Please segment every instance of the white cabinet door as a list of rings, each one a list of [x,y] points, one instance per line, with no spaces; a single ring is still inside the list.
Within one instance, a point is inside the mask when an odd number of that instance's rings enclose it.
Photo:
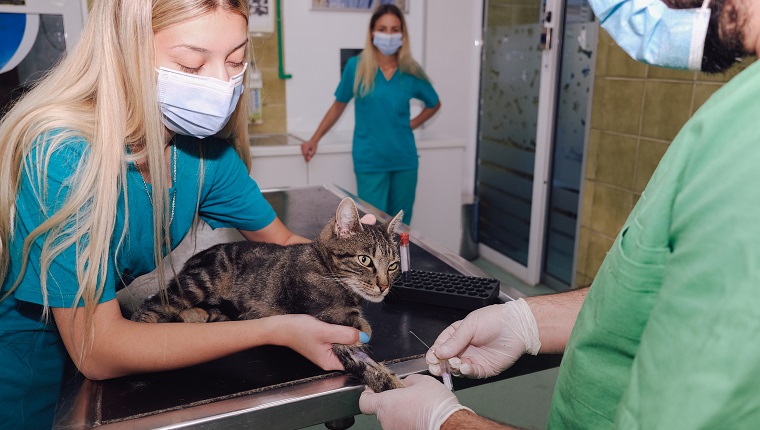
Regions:
[[[307,168],[303,156],[299,155],[268,156],[252,157],[252,166],[250,175],[255,179],[261,189],[271,188],[294,187],[307,185]]]
[[[419,149],[419,164],[418,181],[411,228],[440,244],[453,251],[458,252],[461,235],[461,183],[464,153],[463,148],[440,148],[436,149]]]
[[[333,184],[338,186],[351,193],[356,194],[357,190],[356,179],[353,170],[353,164],[351,152],[344,153],[317,153],[308,164],[308,185],[318,185]]]

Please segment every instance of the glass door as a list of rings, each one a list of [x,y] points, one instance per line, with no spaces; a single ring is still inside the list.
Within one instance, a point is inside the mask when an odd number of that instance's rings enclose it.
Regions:
[[[544,216],[546,204],[548,169],[548,150],[551,143],[556,87],[557,41],[555,35],[559,33],[559,13],[561,0],[486,0],[485,4],[479,128],[478,139],[477,193],[478,197],[478,238],[483,256],[495,262],[530,284],[539,283],[544,242],[536,239],[543,235]]]
[[[598,26],[594,21],[594,15],[587,0],[566,0],[556,107],[556,126],[551,157],[552,161],[546,224],[542,282],[560,290],[565,289],[573,284],[574,267],[576,244],[579,231],[578,212],[580,208],[580,192],[582,180],[584,147],[590,124],[591,93],[593,89],[595,56],[598,39]]]
[[[478,144],[477,191],[478,199],[478,236],[482,255],[532,285],[544,282],[559,290],[570,288],[573,276],[584,146],[588,129],[597,29],[587,0],[485,0],[485,9]]]

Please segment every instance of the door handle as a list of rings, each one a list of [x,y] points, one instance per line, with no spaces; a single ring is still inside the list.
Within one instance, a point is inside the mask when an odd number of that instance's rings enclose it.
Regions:
[[[543,51],[547,51],[551,49],[552,45],[553,27],[551,23],[552,17],[552,11],[547,11],[545,17],[541,31],[539,43],[539,49]]]
[[[545,26],[542,29],[540,38],[539,47],[540,50],[546,51],[550,50],[552,46],[552,42],[553,28]]]

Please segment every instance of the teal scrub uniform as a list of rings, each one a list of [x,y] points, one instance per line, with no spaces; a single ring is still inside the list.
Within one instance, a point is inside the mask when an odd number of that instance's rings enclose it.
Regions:
[[[760,208],[760,136],[756,128],[760,114],[760,63],[756,63],[724,86],[688,122],[671,145],[607,255],[584,302],[561,365],[550,414],[550,427],[560,429],[634,428],[638,429],[755,428],[760,424]]]
[[[418,156],[414,137],[410,124],[411,117],[410,108],[410,99],[420,99],[428,109],[438,105],[439,98],[430,82],[405,73],[398,69],[388,81],[378,67],[375,79],[373,91],[366,96],[355,98],[355,123],[352,154],[357,181],[359,197],[385,212],[394,215],[401,209],[405,211],[404,222],[408,224],[411,218],[415,194],[418,164]],[[353,86],[359,57],[353,57],[347,63],[335,95],[337,102],[347,103],[354,97]],[[407,171],[391,182],[391,175],[385,175],[380,179],[386,186],[364,186],[368,184],[376,185],[377,177],[362,178],[362,174],[374,174]]]
[[[37,240],[32,247],[26,271],[18,288],[0,304],[0,424],[0,428],[27,429],[50,428],[61,382],[63,367],[68,355],[52,320],[48,324],[40,320],[43,300],[40,278],[40,256],[42,240]],[[177,246],[190,230],[199,196],[199,177],[202,147],[204,162],[204,182],[200,193],[199,216],[213,228],[228,227],[254,231],[266,227],[274,220],[275,214],[233,148],[224,141],[213,139],[202,140],[176,135],[177,176],[170,191],[170,199],[176,194],[174,218],[171,225],[172,249]],[[73,186],[69,181],[81,158],[86,156],[88,144],[80,138],[69,138],[51,156],[47,180],[49,189],[48,196],[43,205],[38,198],[36,169],[26,169],[18,193],[15,235],[10,243],[10,269],[2,287],[2,295],[8,290],[19,274],[23,242],[30,232],[59,208]],[[100,302],[115,299],[117,288],[154,269],[152,207],[144,183],[132,164],[127,173],[129,209],[129,229],[119,253],[110,259],[106,284]],[[53,261],[48,272],[47,299],[51,307],[73,308],[78,285],[75,270],[75,251],[71,246]],[[124,201],[120,197],[112,248],[113,252],[123,230],[125,220]],[[39,161],[33,150],[26,160],[33,166]]]

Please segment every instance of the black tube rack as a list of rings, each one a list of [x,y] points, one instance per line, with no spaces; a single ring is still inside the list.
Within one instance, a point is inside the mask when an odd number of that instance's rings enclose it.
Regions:
[[[407,301],[424,303],[460,309],[473,310],[485,306],[496,303],[498,299],[500,282],[496,279],[470,276],[458,274],[413,270],[407,273],[406,281],[403,275],[398,277],[392,285],[391,291],[386,300],[390,302],[397,301]]]

